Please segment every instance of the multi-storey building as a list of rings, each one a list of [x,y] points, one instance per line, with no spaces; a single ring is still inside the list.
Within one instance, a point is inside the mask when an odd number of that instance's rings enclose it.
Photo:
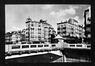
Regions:
[[[5,32],[5,44],[9,44],[13,42],[11,41],[12,39],[11,40],[12,33],[11,32],[7,32],[6,34]]]
[[[39,21],[32,21],[31,18],[27,18],[26,27],[26,41],[30,42],[39,41],[37,42],[41,41],[45,42],[43,41],[51,41],[49,40],[50,36],[50,33],[52,33],[54,29],[53,28],[52,26],[45,21],[42,20],[42,19]]]
[[[23,31],[24,30],[20,31],[14,31],[5,33],[5,43],[8,44],[16,43],[24,41],[26,41],[25,38],[25,30]]]
[[[5,43],[8,44],[12,44],[14,41],[16,43],[17,38],[16,35],[17,32],[15,31],[11,31],[13,32],[9,32],[5,33]]]
[[[83,32],[84,29],[83,29],[83,26],[80,25],[78,25],[78,21],[74,19],[71,19],[71,18],[68,20],[64,22],[61,22],[61,23],[57,23],[57,25],[58,27],[57,27],[57,33],[60,34],[60,36],[61,36],[67,39],[66,40],[73,40],[74,39],[74,40],[76,39],[75,43],[76,42],[79,41],[80,38],[83,38],[83,33],[85,33]],[[78,40],[77,39],[78,39]],[[74,42],[74,41],[73,42]]]
[[[91,43],[91,8],[90,7],[88,8],[84,11],[84,19],[85,31],[85,42],[87,43]]]

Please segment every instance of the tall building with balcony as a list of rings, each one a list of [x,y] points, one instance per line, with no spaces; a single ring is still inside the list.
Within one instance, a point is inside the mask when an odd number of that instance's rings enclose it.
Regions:
[[[85,31],[85,42],[89,44],[91,43],[91,7],[87,8],[84,12],[84,24],[85,26],[84,25]]]
[[[75,42],[81,42],[84,34],[84,30],[83,26],[79,25],[78,26],[78,21],[74,19],[71,18],[69,19],[68,20],[64,22],[58,23],[57,24],[58,28],[57,26],[57,33],[64,38],[65,38],[65,41],[70,42],[72,41]],[[70,40],[71,41],[69,41],[69,40]]]
[[[26,41],[28,42],[32,42],[37,41],[35,42],[39,41],[37,42],[42,41],[42,42],[46,41],[50,41],[50,39],[48,39],[52,36],[50,36],[51,34],[49,33],[53,33],[54,27],[53,29],[52,25],[48,24],[47,22],[42,20],[42,19],[39,21],[32,21],[31,18],[27,18],[26,25]]]

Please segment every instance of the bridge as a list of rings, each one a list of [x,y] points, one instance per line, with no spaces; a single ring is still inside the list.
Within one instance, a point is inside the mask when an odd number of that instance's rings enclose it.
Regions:
[[[76,49],[86,49],[86,50],[90,50],[91,49],[91,45],[88,44],[68,44],[68,43],[54,43],[54,44],[49,44],[49,46],[48,46],[48,44],[47,44],[47,47],[45,47],[45,44],[27,44],[27,45],[31,46],[31,45],[36,45],[35,49],[32,49],[32,50],[39,49],[40,50],[40,49],[43,49],[43,51],[40,52],[40,51],[38,51],[36,53],[21,54],[21,55],[11,55],[11,56],[6,56],[5,59],[19,58],[19,57],[32,56],[34,55],[46,54],[46,53],[52,52],[53,50],[64,50],[65,48],[75,49],[76,50]],[[26,49],[23,49],[23,48],[18,48],[18,49],[16,48],[15,49],[12,49],[12,47],[13,45],[10,46],[11,48],[10,50],[12,50],[14,52],[15,50],[21,50],[21,49],[25,51]],[[5,45],[5,52],[7,48],[7,51],[9,51],[9,47],[7,45]],[[26,45],[26,44],[22,44],[22,45],[21,44],[17,44],[17,45],[20,45],[23,46]],[[49,47],[51,45],[52,46],[52,50],[51,47]],[[46,49],[50,51],[45,51]],[[29,47],[29,50],[31,50]],[[41,46],[38,46],[41,45]],[[45,49],[45,48],[47,48]],[[39,47],[40,47],[40,48]],[[27,48],[28,49],[28,48]],[[50,48],[50,49],[49,48]],[[45,50],[44,50],[45,49]]]

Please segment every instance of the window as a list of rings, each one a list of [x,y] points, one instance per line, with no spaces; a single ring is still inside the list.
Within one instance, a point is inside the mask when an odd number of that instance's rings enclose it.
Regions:
[[[39,38],[41,38],[40,34],[38,37]]]
[[[12,49],[19,49],[21,47],[18,45],[14,46],[12,46]]]
[[[59,30],[60,30],[60,28],[56,28]]]
[[[75,45],[78,47],[82,47],[82,45]]]
[[[55,45],[52,45],[52,47],[55,47]]]
[[[91,17],[87,17],[89,18],[86,20],[91,21]]]
[[[29,38],[29,36],[26,36],[26,38]]]
[[[31,48],[36,47],[36,45],[31,45]]]
[[[41,28],[38,28],[38,30],[41,30]]]
[[[38,47],[43,47],[43,45],[38,45]]]
[[[34,30],[34,28],[31,28],[31,30]]]
[[[60,32],[57,33],[60,34]]]
[[[44,45],[44,47],[48,47],[50,45]]]
[[[33,24],[30,25],[33,26]]]
[[[70,45],[70,47],[75,47],[75,45]]]
[[[66,27],[63,27],[63,29],[66,29]]]
[[[23,45],[22,48],[29,48],[29,45]]]

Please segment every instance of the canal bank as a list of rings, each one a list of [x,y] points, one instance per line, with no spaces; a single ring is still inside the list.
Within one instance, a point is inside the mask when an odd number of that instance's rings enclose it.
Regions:
[[[64,56],[65,61],[63,62],[91,62],[91,50],[85,49],[76,49],[64,48],[66,49],[62,50],[61,51]]]

